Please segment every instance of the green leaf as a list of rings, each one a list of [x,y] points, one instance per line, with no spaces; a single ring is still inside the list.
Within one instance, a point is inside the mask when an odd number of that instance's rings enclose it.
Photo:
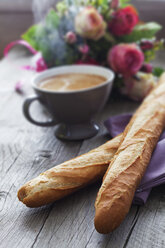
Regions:
[[[128,5],[129,5],[131,0],[120,0],[120,7],[122,8]]]
[[[155,22],[151,22],[147,23],[138,25],[137,24],[131,34],[127,35],[124,36],[120,38],[121,41],[130,43],[131,42],[136,42],[141,40],[142,39],[152,39],[156,34],[160,29],[161,31],[162,26],[160,25]]]
[[[164,69],[159,67],[155,67],[153,70],[153,75],[156,75],[154,76],[160,77],[165,70]]]
[[[109,32],[106,32],[104,36],[105,40],[111,42],[113,44],[117,43],[116,42],[115,37],[114,39],[114,35],[113,37]]]
[[[64,0],[64,3],[68,6],[72,6],[74,4],[74,0]]]
[[[156,51],[153,49],[149,50],[144,52],[145,60],[146,63],[149,63],[150,61],[155,59]]]
[[[58,2],[56,6],[56,8],[59,14],[62,15],[64,14],[67,9],[67,8],[66,4],[62,1],[63,2]]]
[[[52,9],[51,9],[47,15],[45,19],[45,26],[46,24],[47,28],[53,29],[51,28],[57,28],[59,24],[60,20],[60,19],[57,13]]]
[[[34,49],[39,50],[39,46],[38,41],[40,38],[45,36],[45,31],[42,25],[38,24],[39,25],[34,25],[29,28],[21,37],[29,43]]]
[[[54,33],[54,30],[56,30],[59,23],[59,18],[55,11],[52,8],[47,15],[44,22],[31,26],[22,36],[23,39],[25,40],[35,49],[42,52],[44,58],[49,58],[51,54],[51,50],[50,43],[48,40],[48,36],[50,32],[50,31]]]
[[[155,40],[157,41],[153,42],[153,48],[149,50],[144,51],[145,61],[147,63],[151,62],[150,61],[155,59],[156,54],[158,50],[163,50],[165,49],[164,44],[164,40]]]
[[[110,5],[110,1],[108,0],[98,0],[98,4],[101,5],[108,5],[109,6]]]

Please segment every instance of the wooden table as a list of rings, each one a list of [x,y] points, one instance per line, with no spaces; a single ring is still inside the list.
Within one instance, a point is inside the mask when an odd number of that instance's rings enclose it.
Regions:
[[[36,247],[49,248],[47,247],[76,248],[143,248],[147,247],[154,248],[165,248],[165,195],[164,186],[157,187],[152,192],[145,206],[140,207],[136,206],[132,206],[130,211],[125,220],[117,230],[110,234],[106,235],[101,235],[95,231],[93,222],[94,218],[94,204],[97,192],[100,184],[97,183],[79,191],[68,197],[48,206],[36,209],[29,209],[17,200],[17,191],[22,184],[46,170],[62,162],[85,152],[104,143],[109,137],[105,128],[102,122],[109,116],[135,110],[139,104],[129,101],[121,102],[120,98],[117,102],[110,101],[102,113],[97,118],[101,128],[99,134],[93,138],[82,142],[65,142],[56,139],[54,135],[54,128],[42,128],[32,125],[23,117],[22,110],[22,104],[26,96],[32,91],[29,85],[30,79],[33,73],[20,69],[22,65],[29,64],[31,58],[22,49],[21,51],[13,50],[8,58],[3,59],[0,63],[0,82],[1,86],[0,91],[0,153],[0,247],[3,248],[32,248]],[[13,90],[15,84],[18,80],[22,80],[26,81],[25,89],[25,95],[20,95]],[[42,119],[46,114],[39,104],[34,106],[32,110],[36,117]]]

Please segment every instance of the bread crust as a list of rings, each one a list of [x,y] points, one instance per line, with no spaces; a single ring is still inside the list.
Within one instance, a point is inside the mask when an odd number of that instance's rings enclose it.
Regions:
[[[105,234],[111,232],[121,224],[129,210],[136,190],[144,174],[151,157],[152,153],[160,135],[165,125],[165,74],[163,74],[158,85],[143,102],[132,118],[124,131],[120,145],[110,164],[110,165],[103,179],[102,185],[97,195],[95,206],[96,213],[95,214],[95,227],[98,232]]]
[[[31,207],[39,207],[53,202],[60,199],[93,182],[101,178],[104,174],[107,169],[109,164],[119,145],[120,144],[122,135],[120,135],[109,141],[97,148],[92,150],[89,152],[65,162],[50,169],[41,174],[37,177],[31,180],[21,187],[18,192],[18,196],[19,200],[23,202],[26,206]]]

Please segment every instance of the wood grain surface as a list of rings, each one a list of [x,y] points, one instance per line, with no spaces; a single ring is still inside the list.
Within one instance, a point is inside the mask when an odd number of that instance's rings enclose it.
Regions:
[[[17,200],[17,191],[22,184],[53,166],[73,157],[86,152],[93,148],[102,144],[110,138],[102,122],[109,116],[121,113],[132,112],[137,108],[138,104],[128,100],[123,102],[119,99],[115,102],[109,101],[104,111],[97,116],[97,120],[100,125],[101,129],[98,135],[91,139],[80,142],[65,142],[56,139],[54,135],[55,128],[42,128],[32,125],[23,117],[22,110],[22,104],[26,96],[32,93],[29,81],[34,73],[22,70],[21,66],[30,63],[31,57],[22,50],[13,50],[10,54],[8,58],[3,59],[0,63],[0,138],[0,245],[1,248],[20,248],[24,247],[29,248],[36,247],[48,248],[52,247],[71,248],[133,248],[157,247],[160,248],[165,248],[165,197],[164,186],[154,189],[150,196],[146,205],[142,207],[133,206],[125,220],[119,228],[111,234],[105,235],[100,235],[95,231],[93,222],[94,216],[94,204],[96,196],[100,183],[96,183],[71,195],[55,203],[48,206],[36,209],[29,209]],[[36,118],[43,120],[47,115],[45,111],[39,104],[33,104],[32,111]],[[24,94],[20,95],[13,90],[15,83],[21,79],[24,83]]]

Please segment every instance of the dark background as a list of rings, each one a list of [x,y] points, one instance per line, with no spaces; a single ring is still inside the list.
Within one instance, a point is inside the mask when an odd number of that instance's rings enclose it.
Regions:
[[[32,10],[32,0],[0,0],[0,57],[4,56],[3,55],[3,50],[6,45],[10,42],[19,39],[21,34],[32,24],[34,23],[34,20]],[[165,17],[164,13],[165,7],[165,0],[133,0],[132,3],[136,6],[139,11],[140,15],[140,18],[145,21],[156,21],[163,25],[165,28]],[[160,37],[165,37],[165,29],[164,29],[157,35]],[[49,1],[56,2],[56,0],[55,0],[51,0]],[[42,4],[42,0],[40,0],[41,5]]]

